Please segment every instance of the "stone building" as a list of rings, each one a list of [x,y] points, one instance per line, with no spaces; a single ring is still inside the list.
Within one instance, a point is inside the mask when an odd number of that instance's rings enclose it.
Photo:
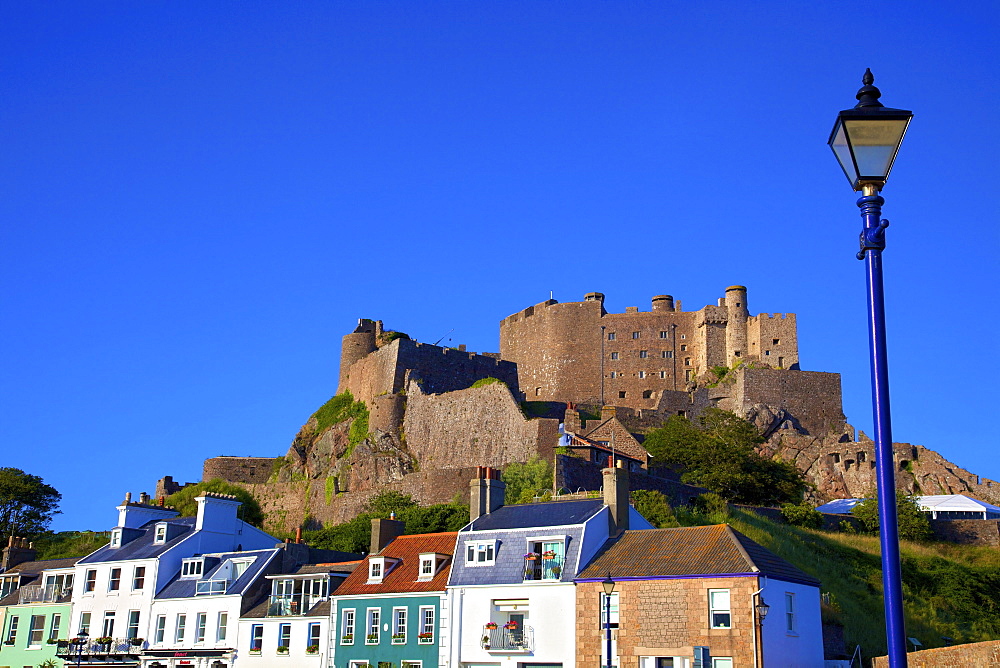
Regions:
[[[747,304],[747,289],[742,286],[729,286],[717,305],[708,305],[697,311],[683,311],[680,303],[667,294],[653,297],[651,311],[640,312],[638,307],[627,307],[625,313],[607,313],[603,293],[588,293],[582,302],[559,303],[550,299],[502,319],[500,326],[500,358],[517,363],[521,389],[529,399],[654,409],[664,391],[684,391],[690,382],[717,366],[731,367],[743,361],[773,368],[798,369],[799,364],[795,314],[762,314],[751,317]]]

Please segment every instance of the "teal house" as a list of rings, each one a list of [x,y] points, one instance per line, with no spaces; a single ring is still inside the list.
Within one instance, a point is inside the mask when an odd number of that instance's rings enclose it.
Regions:
[[[331,613],[332,637],[330,652],[335,668],[436,668],[448,652],[441,631],[442,604],[457,536],[455,532],[401,536],[402,524],[394,520],[373,520],[372,554],[336,589]]]
[[[9,566],[0,573],[0,608],[2,612],[2,642],[0,646],[0,666],[38,666],[50,661],[55,665],[62,665],[56,658],[56,649],[76,634],[69,628],[74,567],[79,558],[64,559],[39,561],[29,560]],[[31,550],[26,556],[33,557],[35,552]]]

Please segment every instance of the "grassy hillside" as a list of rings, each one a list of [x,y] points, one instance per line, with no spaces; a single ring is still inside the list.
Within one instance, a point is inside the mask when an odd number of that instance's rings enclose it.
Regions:
[[[903,541],[901,548],[906,635],[920,640],[925,647],[944,646],[943,636],[953,638],[956,643],[969,643],[1000,638],[1000,551],[992,548],[965,546],[943,543],[914,543]],[[701,517],[704,521],[729,522],[733,527],[820,580],[823,592],[829,592],[837,615],[845,628],[845,636],[849,651],[859,644],[865,658],[886,654],[879,543],[877,537],[816,531],[775,523],[750,512],[734,510],[728,518],[717,514]]]

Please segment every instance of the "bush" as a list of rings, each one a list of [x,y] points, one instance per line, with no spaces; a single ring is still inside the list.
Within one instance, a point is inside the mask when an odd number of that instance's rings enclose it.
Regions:
[[[929,520],[912,495],[897,495],[897,519],[899,538],[917,541],[928,540],[932,535]],[[851,513],[860,520],[867,532],[877,534],[880,530],[880,521],[876,497],[871,497],[852,508]]]
[[[823,515],[813,507],[804,502],[799,504],[786,503],[781,508],[782,515],[787,523],[796,526],[813,529],[820,529],[824,523]]]
[[[494,377],[487,377],[478,380],[471,384],[470,388],[479,388],[498,383],[506,386],[506,383]]]
[[[545,460],[541,460],[537,456],[524,463],[510,463],[502,474],[502,480],[506,484],[505,503],[509,505],[516,504],[531,503],[536,495],[540,493],[544,496],[546,492],[551,496],[551,490],[553,486],[553,472],[551,464]]]
[[[725,499],[712,491],[698,496],[693,499],[691,504],[696,511],[705,515],[712,515],[724,517],[728,517],[730,513],[729,505]]]
[[[203,492],[213,492],[235,496],[242,504],[237,511],[239,519],[258,527],[262,527],[265,517],[257,501],[249,491],[242,487],[225,481],[219,478],[187,487],[167,497],[165,503],[179,512],[181,516],[195,516],[197,512],[197,505],[195,498]]]
[[[631,498],[636,511],[650,522],[655,528],[667,528],[680,526],[667,499],[661,492],[654,490],[637,490],[631,493]]]

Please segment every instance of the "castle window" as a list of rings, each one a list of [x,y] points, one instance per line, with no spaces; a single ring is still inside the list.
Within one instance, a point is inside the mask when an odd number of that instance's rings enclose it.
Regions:
[[[839,453],[832,453],[832,456],[834,463],[839,463],[841,458]]]
[[[640,350],[639,353],[639,357],[642,358],[647,358],[648,356],[648,351],[646,350]]]
[[[666,331],[660,331],[659,336],[659,338],[664,339],[668,338],[668,332]]]
[[[606,338],[610,341],[616,340],[616,334],[613,332],[609,332]]]
[[[627,394],[626,391],[619,391],[619,398],[622,399],[626,398]]]
[[[866,453],[863,451],[859,451],[857,454],[857,461],[860,463],[866,461]]]
[[[741,351],[734,351],[734,356],[736,357],[740,357],[741,355]]]
[[[652,390],[645,390],[642,395],[644,399],[647,399],[652,398]]]
[[[680,338],[682,339],[686,339],[686,334],[681,334]]]
[[[784,366],[784,359],[783,357],[779,357],[778,360],[778,366],[779,368],[783,368]]]
[[[692,380],[693,376],[693,370],[689,369],[685,370],[685,380],[689,381]]]
[[[535,390],[535,396],[540,396],[541,387],[536,387]]]
[[[770,351],[768,350],[764,352],[765,356],[769,356],[770,355]]]
[[[610,353],[610,359],[613,360],[618,360],[619,358],[619,353],[617,352],[614,352]]]
[[[680,411],[677,411],[677,415],[680,417],[686,417],[686,411],[682,410],[678,410]]]
[[[776,346],[780,344],[780,339],[774,338],[776,339],[772,339],[772,345],[774,345]]]
[[[613,371],[609,373],[611,378],[615,378],[616,377],[616,373],[617,372]]]
[[[646,376],[646,372],[644,371],[639,371],[638,373],[638,377],[641,378],[645,378]]]
[[[681,351],[687,351],[687,346],[686,344],[682,344],[680,347]]]
[[[636,331],[634,332],[632,332],[632,339],[639,339],[640,337],[640,332]]]
[[[666,378],[666,371],[660,371],[659,373],[659,377],[662,378]]]
[[[663,351],[661,351],[661,357],[665,359],[668,359],[673,358],[673,351],[667,350]]]
[[[691,364],[691,358],[685,358],[684,362],[685,366],[690,366]]]

